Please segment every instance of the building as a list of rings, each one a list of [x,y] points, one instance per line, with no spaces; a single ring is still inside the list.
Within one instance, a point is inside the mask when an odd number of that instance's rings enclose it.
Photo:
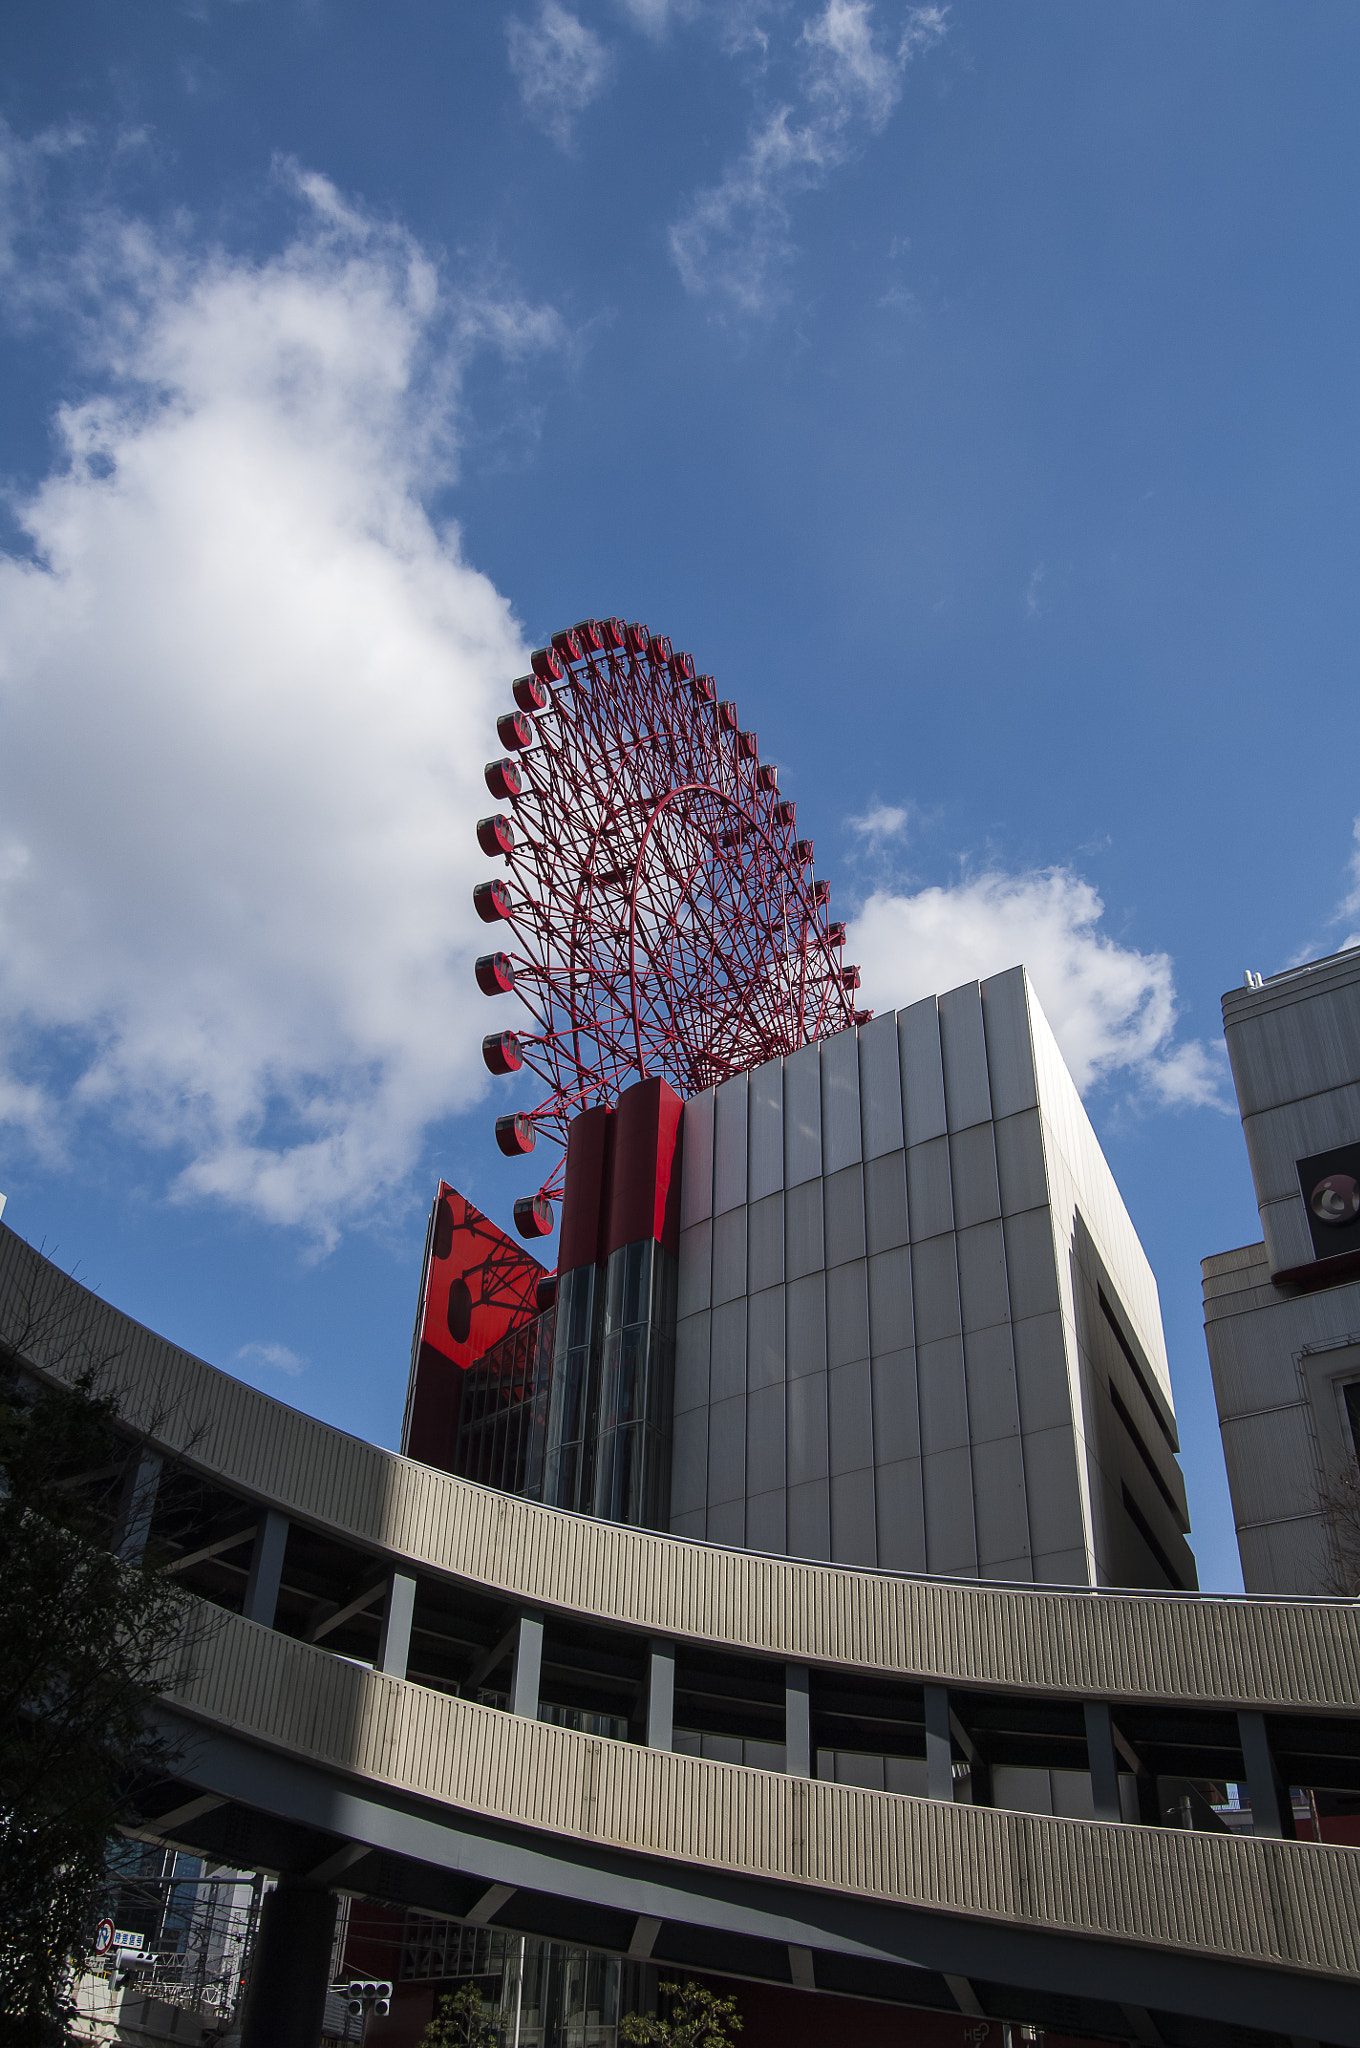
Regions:
[[[1046,2034],[1054,2048],[1141,2043],[1156,2048],[1360,2048],[1360,1861],[1346,1843],[1360,1799],[1360,1610],[1353,1604],[927,1576],[763,1553],[551,1507],[360,1441],[213,1368],[129,1320],[0,1224],[0,1374],[69,1385],[92,1361],[116,1359],[120,1409],[105,1463],[72,1469],[124,1557],[148,1545],[189,1596],[191,1653],[173,1663],[157,1706],[173,1758],[127,1790],[130,1836],[213,1869],[268,1874],[240,2031],[241,2048],[317,2048],[335,1965],[338,1903],[349,1902],[343,1971],[396,1984],[392,2014],[368,2024],[368,2048],[414,2048],[439,1989],[481,1981],[526,2048],[615,2048],[617,2014],[675,1975],[738,1984],[749,2048],[851,2039],[865,2048],[965,2048]],[[612,1311],[605,1265],[604,1342],[646,1320]],[[620,1307],[643,1263],[622,1245]]]
[[[1321,1793],[1360,1795],[1360,1615],[1352,1604],[946,1580],[802,1561],[612,1524],[476,1485],[345,1435],[194,1359],[114,1311],[0,1226],[0,1333],[10,1370],[70,1380],[93,1355],[118,1357],[125,1469],[144,1508],[135,1535],[165,1558],[194,1602],[200,1645],[168,1678],[161,1711],[181,1742],[169,1775],[128,1788],[134,1836],[214,1865],[273,1874],[250,1978],[242,2048],[316,2048],[333,1952],[337,1892],[351,1898],[352,1973],[397,1981],[398,2006],[369,2032],[370,2048],[414,2044],[436,1988],[461,1974],[493,1979],[500,2005],[555,2048],[613,2048],[610,2012],[644,1994],[635,1968],[739,1981],[751,2048],[844,2036],[876,2048],[975,2048],[1013,2024],[1050,2029],[1063,2042],[1165,2043],[1167,2048],[1286,2048],[1301,2041],[1360,2044],[1360,1861],[1315,1814]],[[1025,1773],[1084,1795],[1051,1812],[1016,1783]]]
[[[572,1125],[555,1302],[542,1316],[509,1326],[465,1374],[446,1370],[448,1274],[477,1271],[487,1224],[433,1231],[402,1446],[447,1469],[558,1506],[727,1545],[864,1567],[1042,1583],[1193,1588],[1196,1584],[1156,1282],[1025,970],[1018,968],[850,1029],[680,1102],[662,1081],[642,1082]],[[492,1263],[519,1261],[518,1298],[528,1303],[537,1266],[505,1238]]]
[[[1262,1240],[1203,1260],[1205,1323],[1245,1587],[1262,1594],[1355,1592],[1360,1555],[1360,1501],[1347,1485],[1360,1441],[1360,948],[1264,979],[1255,977],[1222,998],[1225,1032],[1262,1227]]]
[[[62,1381],[93,1355],[118,1357],[127,1454],[109,1541],[153,1545],[210,1623],[161,1703],[183,1746],[168,1777],[133,1788],[129,1832],[152,1850],[270,1876],[241,2024],[243,2048],[315,2048],[336,1974],[392,1980],[393,2012],[368,2024],[370,2048],[412,2048],[442,1991],[476,1982],[520,2048],[616,2048],[620,2014],[655,2000],[658,1980],[696,1972],[738,1992],[752,2048],[845,2035],[873,2048],[972,2048],[994,2037],[1221,2048],[1360,2042],[1360,1865],[1346,1846],[1360,1827],[1360,1615],[1350,1603],[1241,1601],[1195,1594],[1156,1285],[1046,1021],[1021,968],[863,1023],[682,1101],[661,1081],[642,1082],[572,1125],[556,1276],[442,1183],[431,1216],[399,1457],[294,1412],[137,1328],[0,1228],[0,1336],[11,1370]],[[1311,1185],[1346,1192],[1330,1156]]]

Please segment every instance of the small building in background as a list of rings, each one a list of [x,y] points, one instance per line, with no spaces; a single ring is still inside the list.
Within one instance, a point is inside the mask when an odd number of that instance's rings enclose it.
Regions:
[[[1360,1572],[1360,1493],[1353,1481],[1360,1438],[1360,949],[1354,949],[1265,979],[1255,976],[1223,998],[1225,1033],[1261,1221],[1262,1240],[1203,1260],[1206,1332],[1245,1587],[1259,1595],[1355,1593]]]

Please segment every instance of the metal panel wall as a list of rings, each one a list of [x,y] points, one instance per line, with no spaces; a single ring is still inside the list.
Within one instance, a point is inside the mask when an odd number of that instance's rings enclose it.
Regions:
[[[1316,1268],[1317,1288],[1301,1295],[1271,1284],[1270,1274],[1313,1265],[1316,1256],[1296,1167],[1297,1160],[1360,1141],[1360,949],[1352,950],[1223,996],[1224,1025],[1265,1242],[1203,1262],[1206,1332],[1244,1575],[1249,1591],[1326,1591],[1345,1578],[1321,1492],[1353,1455],[1354,1443],[1340,1413],[1336,1382],[1353,1375],[1343,1363],[1346,1346],[1360,1335],[1360,1282]]]
[[[736,1301],[785,1281],[785,1485],[799,1496],[783,1513],[784,1539],[799,1554],[1027,1579],[1084,1582],[1156,1568],[1131,1546],[1120,1490],[1124,1445],[1096,1426],[1082,1402],[1105,1402],[1104,1379],[1086,1347],[1099,1288],[1117,1297],[1146,1354],[1151,1382],[1166,1385],[1156,1286],[1077,1095],[1022,969],[927,1000],[764,1067],[718,1091],[712,1300]],[[910,1360],[910,1381],[922,1406],[912,1452],[868,1438],[861,1484],[875,1499],[871,1515],[830,1509],[826,1468],[808,1375],[823,1375],[828,1439],[834,1443],[842,1367],[887,1355]],[[729,1500],[712,1497],[719,1518],[700,1523],[691,1505],[672,1522],[675,1532],[735,1541]],[[773,1440],[747,1457],[764,1494],[775,1494]],[[691,1313],[702,1306],[704,1239],[693,1236],[694,1283],[681,1288]],[[760,1315],[762,1388],[774,1385],[768,1308]],[[1161,1533],[1191,1583],[1194,1565],[1172,1520]],[[881,1365],[869,1378],[877,1399],[900,1405]],[[910,1254],[874,1275],[868,1261],[910,1244]],[[896,1531],[885,1547],[867,1548],[869,1523]],[[774,1397],[762,1399],[760,1428],[770,1429]],[[745,1280],[738,1218],[747,1203]],[[906,1509],[875,1498],[905,1488]],[[1018,1449],[980,1448],[1019,1438]],[[1168,1513],[1156,1495],[1154,1521]]]
[[[938,1006],[936,998],[927,998],[898,1013],[899,1045],[904,1135],[908,1148],[943,1135],[947,1127]]]
[[[784,1131],[784,1185],[792,1187],[821,1176],[821,1118],[820,1061],[818,1047],[811,1045],[786,1058],[783,1065]]]
[[[859,1030],[860,1094],[863,1152],[866,1161],[903,1148],[900,1064],[898,1050],[896,1012],[882,1012]]]
[[[1206,1336],[1246,1590],[1267,1595],[1334,1591],[1339,1564],[1320,1495],[1325,1475],[1343,1468],[1351,1448],[1336,1395],[1336,1382],[1360,1378],[1360,1357],[1351,1347],[1360,1336],[1360,1281],[1292,1297],[1270,1284],[1271,1261],[1263,1243],[1203,1261]],[[1272,1455],[1278,1437],[1281,1456]]]
[[[749,1078],[749,1175],[748,1198],[753,1203],[781,1189],[784,1183],[783,1154],[783,1062],[774,1060],[753,1071]]]
[[[719,1214],[745,1204],[747,1197],[747,1171],[748,1077],[744,1072],[723,1083],[716,1091],[714,1150],[714,1213]]]
[[[714,1090],[703,1091],[686,1102],[683,1114],[681,1228],[702,1222],[713,1214]]]
[[[840,1033],[820,1044],[820,1065],[822,1125],[822,1173],[828,1176],[862,1158],[861,1137],[860,1084],[857,1030],[851,1029]]]

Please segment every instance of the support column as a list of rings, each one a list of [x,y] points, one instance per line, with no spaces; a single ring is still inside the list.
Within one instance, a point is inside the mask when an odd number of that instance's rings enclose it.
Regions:
[[[675,1649],[672,1643],[654,1639],[649,1645],[648,1655],[646,1701],[646,1743],[648,1747],[669,1751],[673,1748],[674,1732]]]
[[[162,1465],[161,1455],[143,1447],[132,1461],[120,1500],[111,1547],[115,1556],[127,1563],[139,1563],[145,1549],[155,1508]]]
[[[1111,1708],[1107,1702],[1087,1701],[1084,1705],[1085,1728],[1095,1820],[1116,1822],[1122,1819],[1118,1777],[1118,1760],[1114,1742]]]
[[[509,1705],[511,1712],[538,1719],[543,1632],[543,1623],[540,1617],[525,1613],[518,1618],[513,1659]]]
[[[785,1726],[786,1770],[789,1774],[812,1777],[809,1671],[805,1666],[789,1664],[785,1668]]]
[[[324,2019],[336,1918],[336,1898],[328,1890],[285,1876],[265,1899],[251,1960],[240,2048],[317,2048]]]
[[[405,1680],[407,1671],[417,1582],[412,1575],[395,1571],[391,1577],[384,1610],[377,1666],[383,1674]]]
[[[1270,1746],[1264,1714],[1259,1710],[1241,1710],[1237,1716],[1244,1765],[1252,1811],[1252,1830],[1255,1835],[1277,1839],[1294,1836],[1293,1816],[1287,1789],[1281,1785]]]
[[[928,1684],[924,1688],[927,1778],[927,1797],[952,1803],[954,1798],[953,1751],[948,1687]]]
[[[253,1547],[243,1609],[244,1617],[267,1627],[274,1627],[289,1527],[287,1517],[271,1507],[266,1512],[258,1528]]]

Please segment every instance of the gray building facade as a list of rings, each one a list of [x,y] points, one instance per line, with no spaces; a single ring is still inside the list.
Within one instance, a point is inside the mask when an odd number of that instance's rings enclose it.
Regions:
[[[1224,1025],[1262,1227],[1262,1240],[1203,1260],[1206,1333],[1246,1590],[1263,1595],[1346,1591],[1348,1537],[1328,1504],[1354,1470],[1360,1417],[1360,1046],[1360,948],[1229,991],[1223,1000]]]
[[[751,1549],[895,1570],[1049,1583],[1195,1586],[1157,1286],[1079,1097],[1022,967],[872,1020],[695,1096],[685,1105],[671,1518],[672,1532]]]

